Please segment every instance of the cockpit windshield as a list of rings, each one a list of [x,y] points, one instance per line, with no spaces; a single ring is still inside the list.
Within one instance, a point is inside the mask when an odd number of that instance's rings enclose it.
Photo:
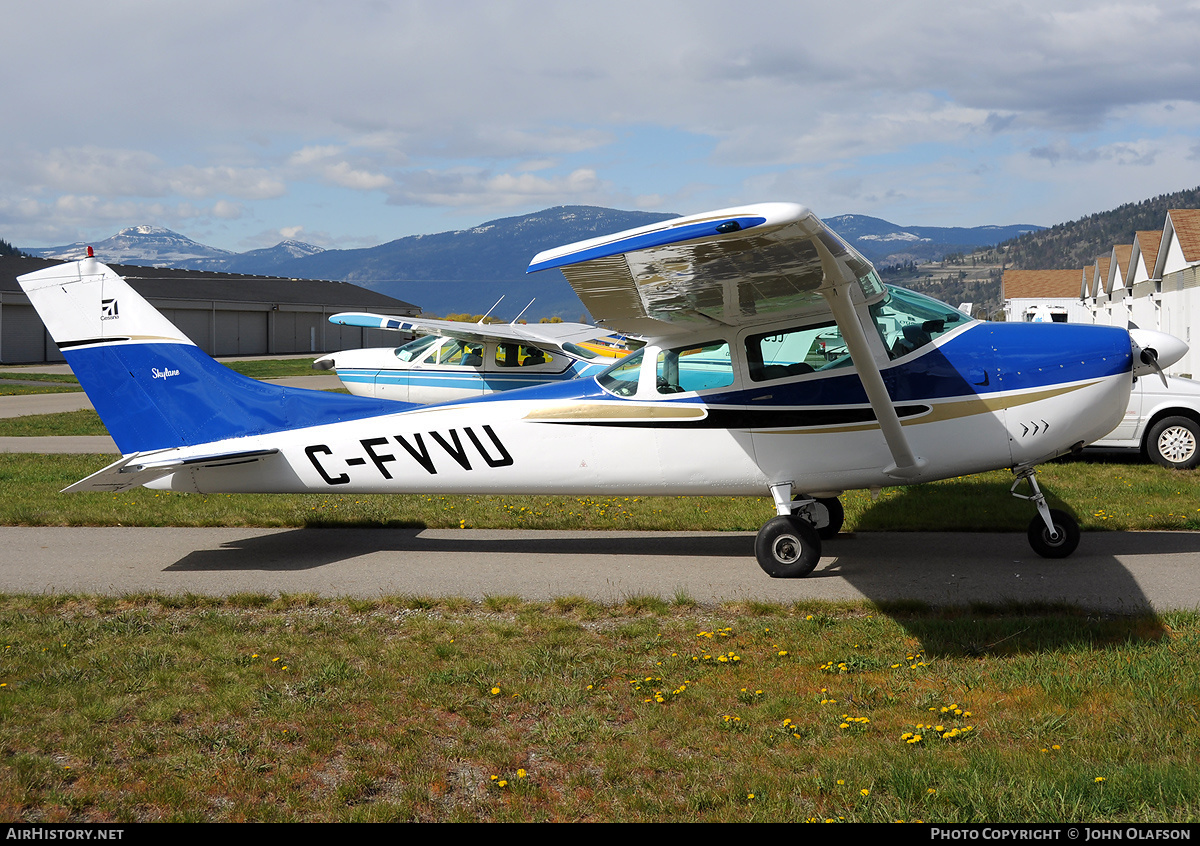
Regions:
[[[394,354],[401,361],[411,361],[419,357],[419,355],[431,345],[439,340],[439,336],[433,335],[424,335],[417,338],[395,349]]]
[[[868,308],[890,358],[895,359],[908,354],[928,344],[944,333],[973,321],[967,315],[937,300],[910,290],[889,286],[885,297]]]

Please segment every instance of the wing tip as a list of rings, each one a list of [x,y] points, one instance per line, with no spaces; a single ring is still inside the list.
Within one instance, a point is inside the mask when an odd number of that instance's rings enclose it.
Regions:
[[[613,256],[628,252],[708,237],[717,237],[765,225],[779,225],[813,216],[811,210],[801,204],[786,202],[770,202],[759,204],[733,207],[671,219],[636,228],[553,248],[538,253],[529,264],[526,274]]]

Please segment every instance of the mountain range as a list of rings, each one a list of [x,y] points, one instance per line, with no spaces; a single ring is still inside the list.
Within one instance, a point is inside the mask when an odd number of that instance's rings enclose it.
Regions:
[[[558,316],[568,320],[588,320],[582,305],[558,270],[526,276],[525,270],[532,256],[543,250],[672,218],[674,214],[626,211],[590,206],[559,206],[531,214],[489,221],[471,229],[405,237],[374,247],[349,250],[327,250],[297,241],[284,241],[271,248],[235,253],[203,245],[170,230],[148,226],[131,227],[92,245],[98,258],[111,263],[350,282],[421,306],[427,314],[484,313],[504,294],[509,302],[494,313],[500,318],[511,318],[531,300],[537,300],[525,317]],[[947,253],[966,252],[1045,228],[1033,225],[962,227],[902,227],[880,219],[857,214],[825,219],[831,227],[877,265],[938,260]],[[88,244],[78,243],[59,247],[21,249],[28,255],[72,261],[85,255]]]

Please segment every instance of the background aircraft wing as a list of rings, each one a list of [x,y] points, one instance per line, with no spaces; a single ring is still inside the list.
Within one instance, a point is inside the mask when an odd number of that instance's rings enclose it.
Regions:
[[[598,339],[609,339],[614,330],[578,323],[503,324],[470,323],[429,318],[401,318],[385,315],[346,312],[333,315],[328,319],[331,323],[377,329],[414,332],[421,334],[432,334],[470,342],[483,342],[487,340],[513,341],[546,349],[561,349],[565,343],[577,344]]]
[[[855,298],[882,296],[884,292],[871,264],[805,207],[788,203],[766,203],[683,217],[542,252],[533,259],[527,272],[560,268],[593,317],[605,327],[655,337],[695,332],[705,324],[743,326],[795,315],[817,315],[831,311],[820,289],[850,288]]]

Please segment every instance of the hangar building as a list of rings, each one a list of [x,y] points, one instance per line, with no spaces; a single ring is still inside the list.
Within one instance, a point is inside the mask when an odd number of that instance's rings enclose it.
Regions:
[[[207,353],[216,356],[322,353],[353,348],[392,346],[398,344],[396,333],[329,324],[328,316],[342,311],[366,311],[403,317],[418,315],[419,307],[349,283],[217,273],[123,265],[109,266]],[[16,281],[18,276],[62,263],[52,260],[6,255],[0,257],[0,364],[60,362],[63,358]]]

